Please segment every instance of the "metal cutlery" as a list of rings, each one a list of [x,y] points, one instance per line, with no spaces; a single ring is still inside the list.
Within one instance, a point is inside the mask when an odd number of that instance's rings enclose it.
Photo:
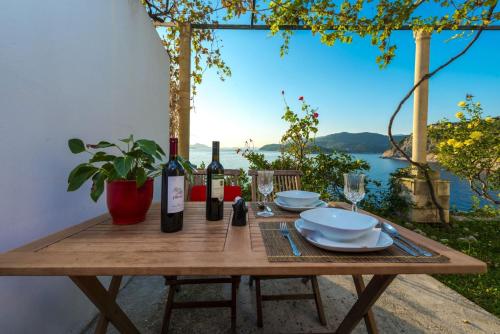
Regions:
[[[300,252],[295,244],[292,239],[290,235],[290,233],[288,227],[286,223],[282,222],[281,224],[280,222],[280,231],[283,236],[288,239],[290,245],[294,256],[301,256],[301,252]]]
[[[382,223],[382,229],[392,237],[397,247],[399,245],[395,242],[398,241],[398,243],[402,245],[401,241],[405,243],[415,250],[418,254],[419,255],[427,256],[428,257],[433,255],[429,252],[416,245],[412,242],[405,238],[401,236],[397,230],[391,225],[387,223],[383,222],[385,223]],[[406,251],[408,250],[402,249]]]
[[[412,249],[407,246],[397,239],[395,238],[393,238],[394,245],[399,248],[401,249],[412,256],[418,256],[418,254]]]

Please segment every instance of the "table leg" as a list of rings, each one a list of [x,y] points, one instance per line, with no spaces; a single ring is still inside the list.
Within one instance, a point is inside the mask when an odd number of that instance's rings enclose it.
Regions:
[[[368,312],[382,294],[394,279],[398,275],[375,275],[360,295],[357,300],[335,332],[337,334],[344,334],[351,333],[352,331],[359,322]]]
[[[108,292],[110,296],[114,300],[116,300],[117,295],[118,295],[122,279],[122,276],[113,276],[108,289]],[[107,328],[109,323],[109,320],[101,313],[96,327],[94,333],[97,334],[104,334],[107,332]]]
[[[378,334],[378,331],[376,323],[373,312],[370,308],[366,314],[365,313],[364,319],[367,331],[370,334]],[[359,297],[364,290],[365,288],[365,284],[362,275],[352,275],[353,279],[357,293],[358,297]]]
[[[122,333],[139,334],[139,331],[123,311],[115,301],[110,292],[105,289],[96,276],[70,276],[70,278],[81,290],[110,322]]]

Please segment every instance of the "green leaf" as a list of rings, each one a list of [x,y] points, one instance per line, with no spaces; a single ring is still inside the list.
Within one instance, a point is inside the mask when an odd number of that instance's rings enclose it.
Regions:
[[[72,153],[77,154],[85,151],[85,147],[84,143],[81,139],[73,138],[68,141],[68,144],[69,148]]]
[[[116,156],[108,154],[105,152],[100,151],[96,153],[95,154],[89,161],[90,163],[99,162],[107,162],[114,161],[116,158]]]
[[[100,141],[99,143],[94,146],[94,148],[106,148],[110,147],[115,146],[115,145],[109,142],[105,141]]]
[[[113,164],[114,164],[115,169],[119,176],[123,178],[127,178],[127,174],[130,172],[133,162],[133,158],[129,156],[124,156],[126,157],[119,157],[115,159]]]
[[[156,149],[159,154],[163,156],[165,156],[165,153],[163,149],[162,149],[160,145],[156,144]]]
[[[143,186],[147,179],[147,175],[144,169],[145,168],[137,168],[136,171],[136,184],[137,188],[141,188],[139,187]]]
[[[108,162],[101,166],[101,170],[103,170],[107,176],[108,181],[112,181],[120,178],[115,168],[114,167],[113,163],[109,162]]]
[[[152,165],[148,163],[144,164],[143,163],[143,167],[149,171],[152,172],[157,171],[157,169],[162,169],[160,168],[156,168]]]
[[[70,172],[67,182],[70,183],[70,181],[74,176],[82,167],[89,166],[89,164],[87,163],[82,163],[78,165]]]
[[[96,202],[102,194],[104,190],[104,187],[105,181],[107,177],[103,172],[99,172],[95,174],[94,173],[93,179],[92,177],[93,182],[90,195],[93,201]]]
[[[155,142],[150,140],[142,139],[140,139],[135,142],[139,147],[140,149],[146,153],[147,153],[152,156],[156,153],[157,149],[157,146]]]
[[[119,140],[121,141],[128,144],[132,142],[133,142],[133,135],[131,134],[128,138],[122,139]]]
[[[71,172],[68,178],[68,186],[67,191],[74,191],[80,188],[80,186],[99,170],[95,167],[87,164],[80,164]]]

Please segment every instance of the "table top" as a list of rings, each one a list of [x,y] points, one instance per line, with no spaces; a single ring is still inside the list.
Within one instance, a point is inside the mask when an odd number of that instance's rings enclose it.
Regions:
[[[268,262],[258,223],[262,221],[294,221],[294,218],[257,218],[249,211],[247,226],[238,227],[230,225],[231,207],[229,203],[225,204],[223,220],[214,222],[205,220],[205,202],[186,202],[184,214],[184,227],[182,231],[167,234],[160,231],[160,207],[158,203],[152,205],[145,222],[133,225],[123,226],[113,225],[108,214],[74,226],[0,255],[0,275],[18,275],[22,276],[41,275],[55,276],[136,275],[284,275],[389,274],[481,273],[486,271],[486,264],[480,261],[402,227],[393,224],[403,236],[449,258],[449,263],[320,263],[290,262]],[[332,203],[341,207],[346,203]],[[377,216],[380,221],[388,221]]]

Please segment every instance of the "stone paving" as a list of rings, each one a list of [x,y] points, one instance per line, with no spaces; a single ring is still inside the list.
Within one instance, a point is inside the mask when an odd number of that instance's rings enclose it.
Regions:
[[[382,296],[373,308],[380,333],[447,333],[451,334],[470,333],[483,333],[496,334],[500,333],[500,320],[428,275],[400,275]],[[264,302],[264,327],[261,329],[256,326],[255,291],[247,285],[248,277],[243,277],[238,294],[238,333],[331,333],[339,324],[355,299],[354,285],[350,276],[320,276],[319,281],[324,305],[328,320],[328,327],[319,325],[313,301],[274,301]],[[162,277],[134,277],[127,282],[120,292],[118,302],[143,334],[156,333],[160,332],[167,289],[164,285]],[[230,310],[225,309],[194,309],[174,310],[169,333],[230,333]],[[176,300],[183,300],[228,298],[230,294],[229,285],[183,286]],[[264,281],[262,287],[264,293],[284,292],[296,292],[308,290],[299,279]],[[95,319],[81,332],[85,334],[93,333]],[[353,333],[367,333],[362,320]],[[107,333],[118,333],[111,325]]]

